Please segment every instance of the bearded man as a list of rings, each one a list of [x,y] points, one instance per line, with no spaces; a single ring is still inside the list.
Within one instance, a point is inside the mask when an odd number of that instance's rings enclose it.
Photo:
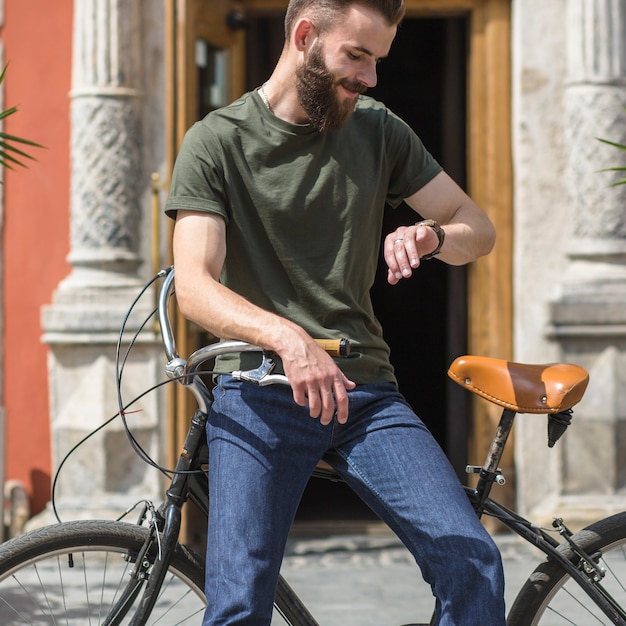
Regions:
[[[408,547],[436,597],[436,622],[442,626],[504,625],[503,577],[500,554],[475,514],[444,453],[398,391],[386,344],[368,295],[375,276],[384,210],[392,210],[404,200],[424,219],[387,234],[383,243],[389,283],[395,285],[433,257],[450,264],[465,264],[491,251],[496,236],[490,220],[438,165],[411,129],[383,105],[362,94],[377,82],[377,63],[387,55],[405,10],[403,0],[291,0],[285,17],[285,49],[267,82],[230,105],[212,113],[188,131],[175,166],[166,213],[176,219],[173,240],[177,298],[182,314],[220,338],[244,340],[274,353],[291,386],[258,387],[233,380],[229,372],[258,366],[259,356],[252,352],[221,359],[208,426],[210,507],[208,535],[205,626],[229,625],[268,626],[286,540],[305,486],[319,459],[327,461]],[[352,356],[333,360],[313,339],[350,338]]]

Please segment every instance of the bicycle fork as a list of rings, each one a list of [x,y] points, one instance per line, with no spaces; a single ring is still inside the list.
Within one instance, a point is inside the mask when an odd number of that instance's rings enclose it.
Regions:
[[[169,552],[164,550],[156,520],[151,524],[149,535],[137,555],[126,555],[127,560],[134,562],[135,566],[131,571],[129,575],[130,580],[104,621],[102,626],[118,626],[131,610],[136,610],[131,623],[137,626],[145,624],[154,606],[158,592],[169,563]],[[138,606],[134,604],[143,589],[143,594]],[[145,508],[139,520],[140,525],[145,518]],[[156,578],[160,578],[158,585]]]
[[[166,493],[167,498],[157,513],[157,518],[150,526],[150,534],[135,559],[135,566],[130,575],[131,579],[104,622],[102,626],[118,626],[130,610],[135,612],[129,626],[145,626],[157,600],[171,560],[177,545],[181,526],[181,511],[188,495],[188,476],[195,470],[193,466],[205,437],[206,414],[198,410],[191,421],[191,426],[169,487]],[[145,514],[141,515],[139,523],[144,522]],[[140,594],[139,604],[133,604]]]

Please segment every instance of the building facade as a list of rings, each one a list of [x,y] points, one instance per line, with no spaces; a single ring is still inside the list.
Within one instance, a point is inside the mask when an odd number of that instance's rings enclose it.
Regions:
[[[616,0],[407,0],[408,15],[373,93],[408,120],[446,168],[490,214],[499,232],[493,254],[460,271],[433,260],[418,281],[393,294],[377,283],[372,291],[381,321],[395,320],[400,304],[409,321],[387,325],[399,380],[419,413],[434,415],[431,426],[459,471],[479,458],[499,413],[444,383],[447,362],[465,352],[529,362],[572,361],[589,369],[592,382],[567,434],[554,450],[547,449],[545,416],[520,416],[504,470],[510,482],[501,497],[542,520],[558,510],[578,523],[625,506],[626,386],[622,385],[626,324],[626,186],[611,186],[620,176],[605,169],[624,165],[624,154],[597,139],[626,143],[626,2]],[[169,225],[159,212],[176,151],[186,129],[209,110],[262,83],[282,46],[283,0],[57,0],[3,0],[1,37],[3,61],[10,62],[2,98],[7,106],[18,105],[21,110],[5,122],[5,131],[44,144],[28,168],[2,172],[2,409],[5,482],[22,485],[38,520],[49,518],[50,489],[55,470],[78,442],[118,412],[116,355],[119,329],[136,295],[159,267],[169,263]],[[57,508],[65,518],[121,512],[141,497],[158,498],[160,477],[131,451],[120,418],[79,448],[63,468],[55,491]],[[171,462],[186,426],[190,400],[181,393],[157,390],[128,410],[127,420],[142,447],[161,464]],[[151,290],[129,316],[120,354],[124,355],[135,331],[142,329],[123,367],[123,399],[129,400],[163,379],[164,360],[156,326],[142,324],[155,304]],[[183,355],[207,338],[178,320],[178,348]]]

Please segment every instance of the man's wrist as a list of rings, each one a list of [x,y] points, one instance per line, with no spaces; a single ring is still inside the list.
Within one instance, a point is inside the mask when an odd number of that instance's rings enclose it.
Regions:
[[[440,253],[442,247],[445,240],[445,232],[436,220],[428,219],[422,221],[416,222],[415,226],[423,226],[432,228],[437,236],[438,240],[438,244],[436,248],[431,252],[422,256],[420,260],[428,260],[434,257]]]

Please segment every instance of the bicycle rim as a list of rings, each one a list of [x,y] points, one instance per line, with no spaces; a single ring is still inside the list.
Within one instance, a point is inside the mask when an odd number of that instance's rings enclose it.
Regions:
[[[578,625],[591,626],[626,622],[614,622],[596,606],[588,595],[564,571],[558,564],[548,560],[537,567],[523,586],[511,609],[507,622],[508,626],[566,626]],[[599,564],[605,571],[605,575],[601,582],[602,588],[608,592],[622,610],[626,610],[626,513],[621,513],[600,521],[574,535],[573,540],[589,554],[601,552]],[[564,546],[559,549],[573,562],[578,562],[570,548]]]
[[[48,625],[81,626],[101,624],[127,585],[134,558],[143,544],[148,532],[146,528],[120,522],[102,521],[78,521],[59,524],[25,534],[0,546],[0,622],[3,626]],[[206,604],[203,592],[203,568],[199,558],[179,545],[173,557],[153,612],[146,623],[167,626],[199,623]],[[132,609],[118,624],[129,624],[132,617]]]

